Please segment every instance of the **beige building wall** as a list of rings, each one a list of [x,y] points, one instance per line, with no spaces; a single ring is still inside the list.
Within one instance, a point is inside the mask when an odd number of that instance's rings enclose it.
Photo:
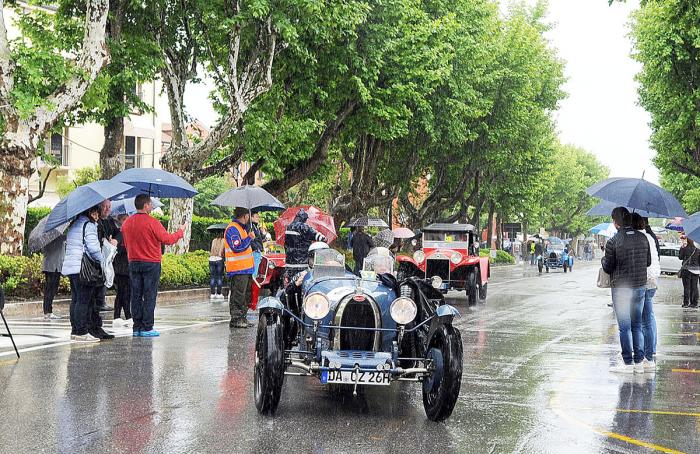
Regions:
[[[43,197],[34,202],[29,206],[46,206],[53,207],[59,200],[57,189],[58,178],[73,178],[76,170],[85,167],[93,167],[99,164],[99,153],[104,143],[104,128],[95,122],[67,127],[57,133],[46,137],[45,151],[52,154],[60,163],[50,174]],[[161,100],[162,84],[158,81],[141,84],[134,88],[141,98],[154,112],[148,113],[133,112],[125,121],[124,140],[121,155],[122,160],[126,166],[147,167],[160,167],[161,123],[169,120],[167,99]],[[35,195],[39,193],[39,185],[47,173],[50,165],[38,158],[34,164],[36,171],[30,180],[29,185],[30,194]],[[21,36],[15,23],[17,15],[14,8],[6,6],[3,10],[9,38],[13,39]],[[21,9],[33,8],[23,2],[19,2]],[[164,105],[166,110],[161,112]]]

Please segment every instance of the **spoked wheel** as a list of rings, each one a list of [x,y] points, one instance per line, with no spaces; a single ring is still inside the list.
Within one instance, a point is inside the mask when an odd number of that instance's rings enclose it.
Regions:
[[[468,305],[471,306],[475,305],[477,302],[477,294],[478,290],[476,280],[476,272],[472,269],[467,272],[466,290],[468,302]]]
[[[279,315],[273,314],[261,314],[259,321],[256,342],[256,349],[254,373],[254,392],[256,407],[261,414],[274,415],[280,399],[284,375],[284,351],[282,325]]]
[[[422,387],[423,402],[427,417],[433,421],[442,421],[450,416],[458,399],[461,384],[462,368],[462,344],[460,332],[451,325],[442,325],[434,332],[426,358],[432,359],[433,371],[431,376],[424,379]]]

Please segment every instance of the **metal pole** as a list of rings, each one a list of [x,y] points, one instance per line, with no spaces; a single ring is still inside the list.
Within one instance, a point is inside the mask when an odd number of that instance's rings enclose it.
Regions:
[[[2,317],[5,327],[10,338],[17,356],[17,358],[21,358],[19,353],[13,337],[6,320],[4,316],[4,314],[2,310],[0,310],[0,316]]]

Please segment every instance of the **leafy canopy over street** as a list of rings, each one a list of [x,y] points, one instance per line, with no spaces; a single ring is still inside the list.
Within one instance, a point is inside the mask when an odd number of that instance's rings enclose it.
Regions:
[[[101,173],[106,178],[121,170],[112,139],[123,135],[123,118],[134,109],[146,109],[129,88],[159,75],[170,105],[172,141],[160,164],[207,191],[200,199],[170,201],[171,227],[190,222],[192,214],[223,214],[205,205],[215,191],[231,185],[229,178],[242,160],[252,163],[242,180],[252,184],[256,171],[263,171],[265,188],[289,203],[313,203],[331,211],[339,224],[360,213],[384,214],[392,204],[400,221],[411,228],[439,220],[469,222],[484,225],[491,218],[574,234],[583,233],[588,222],[582,214],[595,203],[582,192],[585,186],[608,173],[588,152],[558,143],[553,115],[563,97],[564,64],[544,36],[547,30],[545,1],[531,7],[515,2],[504,16],[495,0],[255,0],[148,0],[140,3],[95,1],[58,0],[56,11],[16,8],[21,38],[0,43],[2,76],[11,89],[0,92],[15,118],[3,112],[0,177],[13,189],[4,194],[0,233],[20,241],[3,244],[3,252],[19,253],[26,209],[26,184],[42,148],[41,141],[48,129],[94,119],[106,126]],[[215,82],[211,100],[222,115],[205,138],[195,139],[187,134],[188,117],[183,98],[189,84],[206,75]],[[16,125],[44,110],[54,111],[24,141],[17,144]],[[49,94],[63,90],[77,74],[85,81],[72,94],[70,103],[55,104]],[[73,55],[96,53],[105,46],[112,61],[94,61],[88,72]],[[18,145],[24,165],[11,167]],[[187,251],[187,241],[173,251]],[[86,31],[99,35],[89,40]]]

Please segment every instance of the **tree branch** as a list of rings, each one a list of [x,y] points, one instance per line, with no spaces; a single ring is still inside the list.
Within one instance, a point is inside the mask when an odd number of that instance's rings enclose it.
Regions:
[[[30,204],[34,201],[39,199],[43,197],[47,184],[46,184],[51,174],[57,167],[48,167],[48,171],[43,179],[43,182],[40,178],[39,185],[39,193],[35,196],[29,195],[28,204]]]
[[[108,6],[109,0],[88,0],[85,23],[85,30],[81,50],[77,60],[76,67],[77,73],[64,85],[58,88],[46,101],[45,105],[38,108],[28,123],[34,127],[37,136],[41,136],[56,122],[59,117],[78,103],[97,76],[99,72],[109,61],[109,52],[105,42],[105,30],[108,13]]]
[[[235,151],[216,162],[206,167],[199,169],[193,171],[192,175],[195,180],[199,180],[213,175],[225,173],[229,169],[240,162],[242,156],[244,151],[244,145],[239,145]]]
[[[323,132],[317,142],[313,154],[306,159],[286,169],[283,173],[283,177],[270,181],[263,186],[265,189],[275,195],[279,195],[300,182],[319,168],[327,158],[330,145],[343,127],[347,119],[354,111],[357,105],[357,101],[347,101],[339,111],[334,119],[327,122]]]
[[[262,167],[265,164],[266,160],[264,157],[261,157],[252,165],[246,173],[243,178],[244,183],[251,185],[255,184],[255,175]]]

